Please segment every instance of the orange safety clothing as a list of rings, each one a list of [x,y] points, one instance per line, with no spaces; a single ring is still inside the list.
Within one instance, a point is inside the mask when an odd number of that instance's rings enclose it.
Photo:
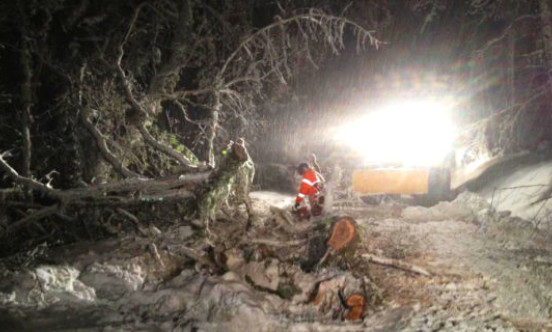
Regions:
[[[302,176],[301,184],[300,187],[299,192],[296,197],[296,203],[301,203],[305,197],[314,197],[320,194],[320,188],[322,181],[322,176],[318,173],[312,168],[308,168],[306,172]]]

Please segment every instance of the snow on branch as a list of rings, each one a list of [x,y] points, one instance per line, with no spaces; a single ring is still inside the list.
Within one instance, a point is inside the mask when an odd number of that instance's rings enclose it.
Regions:
[[[133,93],[132,88],[132,83],[126,75],[122,65],[122,61],[124,54],[124,47],[134,27],[143,6],[143,4],[136,8],[124,38],[119,46],[119,51],[116,62],[117,73],[122,82],[125,93],[125,96],[128,102],[137,113],[138,111],[138,117],[135,117],[133,125],[137,128],[146,143],[156,150],[177,161],[182,165],[191,168],[196,168],[197,166],[187,157],[183,154],[169,146],[155,139],[146,128],[145,120],[149,118],[150,114],[153,114],[152,110],[144,106]],[[188,93],[192,95],[196,93],[202,94],[206,91],[194,91]],[[186,92],[180,92],[180,95],[186,95]]]
[[[17,183],[22,185],[30,189],[38,191],[43,193],[49,196],[58,197],[58,192],[41,183],[31,178],[22,176],[18,174],[18,172],[7,163],[4,158],[9,156],[9,152],[5,152],[0,154],[0,169],[3,169],[7,174],[9,176]]]
[[[274,64],[276,54],[275,49],[274,40],[271,34],[275,31],[280,31],[282,54],[277,54],[286,57],[288,52],[291,47],[291,42],[289,34],[284,30],[288,27],[295,26],[304,40],[306,48],[303,50],[309,53],[308,44],[309,40],[317,41],[320,37],[324,37],[325,42],[335,54],[339,53],[339,49],[344,48],[343,38],[345,26],[350,26],[357,37],[357,51],[366,46],[366,40],[377,49],[381,43],[374,35],[374,31],[366,29],[355,22],[343,17],[331,15],[315,9],[311,9],[308,13],[294,15],[288,18],[283,18],[277,17],[276,21],[259,30],[245,38],[235,50],[230,55],[225,61],[217,76],[219,85],[223,85],[223,78],[227,72],[232,62],[243,52],[249,58],[254,59],[258,56],[270,64]],[[279,69],[275,72],[280,73]]]
[[[318,69],[317,63],[322,50],[328,50],[336,55],[345,48],[344,37],[346,31],[351,31],[356,37],[356,47],[358,52],[370,45],[377,49],[382,42],[376,38],[374,31],[366,29],[357,23],[342,16],[335,16],[316,9],[311,9],[305,12],[295,14],[284,18],[277,15],[274,22],[246,36],[241,42],[224,61],[213,82],[214,91],[221,105],[236,116],[245,119],[255,111],[255,95],[262,96],[262,88],[270,83],[277,85],[287,85],[288,80],[296,74],[298,61],[303,59],[309,62],[314,68]]]

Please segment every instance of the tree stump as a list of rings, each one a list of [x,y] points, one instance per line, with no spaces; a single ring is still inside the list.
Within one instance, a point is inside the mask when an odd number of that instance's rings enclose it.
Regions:
[[[356,222],[350,217],[340,217],[333,225],[330,237],[327,242],[328,247],[337,252],[343,249],[353,243],[357,234],[356,227]]]
[[[348,313],[344,315],[344,320],[357,320],[361,319],[364,312],[366,303],[365,296],[361,294],[353,294],[347,298],[346,304],[349,309]]]

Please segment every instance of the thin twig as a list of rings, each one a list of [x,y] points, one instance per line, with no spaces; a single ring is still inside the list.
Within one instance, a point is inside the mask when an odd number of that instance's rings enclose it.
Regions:
[[[286,241],[282,241],[267,239],[248,239],[247,242],[249,244],[262,244],[271,246],[276,247],[285,247],[303,245],[307,243],[307,240],[300,240]]]

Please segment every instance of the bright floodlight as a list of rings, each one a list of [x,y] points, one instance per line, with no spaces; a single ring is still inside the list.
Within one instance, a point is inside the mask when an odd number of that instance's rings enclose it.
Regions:
[[[340,129],[336,136],[338,140],[350,146],[364,155],[366,163],[401,163],[405,165],[428,166],[438,165],[451,150],[454,137],[454,129],[445,108],[434,102],[420,102],[409,102],[393,105],[381,111],[372,114]]]

